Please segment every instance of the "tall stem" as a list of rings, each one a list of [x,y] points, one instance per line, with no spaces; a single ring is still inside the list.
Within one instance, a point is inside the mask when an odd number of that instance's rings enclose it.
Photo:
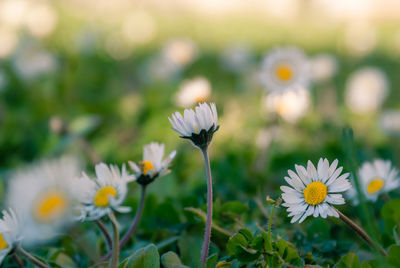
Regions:
[[[32,255],[28,252],[24,250],[20,245],[17,249],[17,251],[25,257],[32,263],[37,266],[41,268],[51,268],[51,267],[42,262],[38,259]]]
[[[382,255],[387,256],[387,254],[385,250],[379,245],[374,242],[365,231],[350,219],[338,210],[335,208],[334,208],[337,213],[338,213],[341,220],[342,220],[355,231],[364,239],[367,244],[368,244],[373,248],[379,250]]]
[[[114,238],[113,241],[112,256],[112,260],[109,265],[110,268],[116,268],[118,267],[119,257],[119,236],[118,223],[113,212],[111,211],[109,215],[109,217],[112,223],[113,230],[113,234]]]
[[[127,243],[132,235],[136,230],[139,224],[143,211],[145,202],[146,192],[146,186],[141,186],[141,194],[139,204],[134,218],[128,230],[124,235],[121,240],[119,246],[121,248]],[[100,261],[104,261],[108,260],[111,256],[112,254],[111,250],[108,254],[103,257]]]
[[[99,220],[96,220],[96,223],[101,231],[103,235],[109,250],[113,249],[112,248],[112,239],[107,229],[103,223]]]
[[[207,217],[205,229],[204,240],[201,255],[201,264],[203,268],[205,266],[208,254],[209,247],[211,234],[212,220],[212,181],[210,165],[208,153],[207,148],[203,148],[202,151],[204,159],[206,169],[207,181]]]

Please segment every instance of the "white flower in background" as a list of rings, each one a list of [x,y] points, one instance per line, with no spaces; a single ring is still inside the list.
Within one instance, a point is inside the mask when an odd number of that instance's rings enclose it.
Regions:
[[[14,29],[17,29],[23,25],[25,19],[27,14],[29,11],[29,1],[23,0],[5,0],[0,2],[0,24],[2,24]]]
[[[265,96],[263,100],[263,109],[270,112],[275,112],[284,119],[289,122],[294,123],[306,114],[310,107],[311,103],[311,99],[309,91],[306,89],[300,88],[295,89],[281,93],[271,93]]]
[[[303,52],[299,49],[292,47],[284,47],[272,50],[264,57],[261,68],[260,77],[261,82],[265,87],[267,91],[276,92],[282,92],[299,87],[307,88],[310,81],[310,70],[309,61]]]
[[[152,182],[157,178],[167,174],[170,172],[169,167],[172,161],[176,154],[176,151],[174,151],[167,156],[167,158],[163,159],[165,148],[164,144],[162,144],[155,142],[151,142],[153,143],[148,144],[143,147],[143,159],[137,164],[129,160],[129,164],[131,168],[135,173],[136,181],[142,185],[146,185]]]
[[[233,72],[243,72],[250,68],[252,61],[252,55],[251,50],[247,45],[243,44],[235,44],[229,46],[225,48],[222,54],[221,59],[222,65],[224,68]]]
[[[374,26],[368,22],[364,21],[357,21],[352,20],[352,22],[348,25],[345,28],[344,44],[349,52],[353,55],[362,56],[366,55],[372,51],[375,47],[377,42],[377,37],[376,30]]]
[[[311,73],[313,80],[318,81],[323,81],[327,80],[332,79],[335,74],[336,73],[338,68],[338,64],[337,60],[333,55],[327,54],[319,54],[321,55],[314,56],[311,60]]]
[[[392,167],[391,161],[387,161],[380,159],[376,159],[372,162],[367,162],[362,165],[358,172],[358,177],[360,184],[361,190],[368,201],[369,200],[375,202],[379,195],[392,191],[400,186],[400,180],[399,173],[398,169]],[[354,187],[347,193],[349,197],[355,204],[359,204],[357,193]]]
[[[197,49],[198,51],[196,44],[192,40],[184,38],[179,38],[168,41],[165,45],[162,52],[163,57],[168,60],[177,65],[182,67],[189,64],[194,61],[197,55]]]
[[[144,10],[136,10],[131,13],[127,15],[127,17],[123,20],[121,29],[122,35],[126,41],[134,45],[136,44],[140,44],[142,45],[147,44],[152,41],[156,37],[157,31],[157,25],[152,15]]]
[[[9,211],[4,210],[2,211],[3,217],[0,221],[0,265],[6,256],[14,249],[18,242],[20,242],[22,238],[20,232],[20,224],[16,214],[11,208]]]
[[[399,135],[400,133],[400,110],[389,110],[391,111],[386,111],[381,115],[379,124],[382,130],[387,133],[393,135]]]
[[[34,37],[41,38],[46,37],[52,34],[56,27],[57,21],[58,19],[57,14],[53,7],[48,4],[49,3],[40,2],[38,3],[32,3],[25,17],[25,23],[28,30]]]
[[[14,66],[16,70],[23,78],[28,79],[32,79],[37,77],[43,75],[54,72],[57,66],[57,62],[54,56],[49,52],[43,49],[30,45],[29,47],[21,47],[16,54],[14,60]]]
[[[194,145],[199,147],[201,149],[207,148],[211,141],[214,133],[219,129],[218,121],[218,117],[216,107],[214,103],[209,104],[205,103],[201,103],[195,107],[195,110],[191,109],[185,109],[183,117],[181,113],[177,112],[171,115],[171,118],[168,118],[171,124],[173,129],[181,135],[181,138],[190,139]]]
[[[76,185],[72,184],[73,180],[79,175],[81,169],[77,159],[69,157],[44,161],[24,170],[20,170],[14,173],[9,181],[9,187],[6,200],[7,205],[17,211],[21,224],[21,232],[25,242],[28,246],[52,238],[62,229],[59,229],[72,221],[72,209],[75,201]]]
[[[206,78],[202,77],[197,77],[190,80],[185,80],[180,87],[178,92],[175,97],[175,101],[179,106],[187,108],[192,106],[200,102],[204,102],[208,100],[211,94],[211,84]]]
[[[0,46],[0,58],[4,58],[12,54],[18,45],[19,39],[16,31],[0,25],[0,41],[1,39]]]
[[[157,55],[157,56],[150,58],[147,63],[145,67],[146,68],[145,73],[150,77],[146,78],[150,81],[156,80],[157,81],[163,81],[171,79],[177,77],[177,76],[181,70],[181,68],[177,65],[165,58],[161,55]]]
[[[351,110],[356,113],[364,113],[377,111],[380,108],[388,94],[389,89],[388,82],[386,75],[380,69],[372,67],[365,67],[360,69],[351,75],[347,82],[345,95],[345,99],[346,103]]]
[[[85,173],[79,178],[75,182],[75,184],[80,186],[78,199],[80,204],[75,209],[80,212],[78,218],[79,220],[96,220],[108,214],[113,210],[122,213],[130,212],[130,208],[121,206],[125,199],[127,191],[127,183],[135,180],[134,176],[128,174],[125,165],[122,166],[121,172],[118,167],[113,165],[108,166],[104,163],[100,163],[95,166],[96,177],[92,179]]]
[[[287,216],[292,217],[291,224],[299,220],[299,223],[303,222],[307,217],[312,215],[316,217],[320,216],[324,219],[328,216],[340,217],[331,205],[340,205],[346,203],[341,193],[351,188],[351,184],[348,180],[349,173],[341,174],[343,167],[337,168],[338,160],[333,161],[330,166],[327,159],[320,158],[316,169],[311,161],[308,161],[307,169],[299,165],[295,165],[296,173],[291,170],[288,170],[289,177],[285,177],[286,182],[292,187],[284,186],[280,186],[283,192],[282,197],[284,201],[283,206],[287,207],[287,211],[291,213]]]

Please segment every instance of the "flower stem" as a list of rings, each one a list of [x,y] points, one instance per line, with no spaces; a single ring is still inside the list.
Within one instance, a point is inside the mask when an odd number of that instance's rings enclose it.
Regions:
[[[139,204],[134,218],[128,230],[124,235],[121,240],[119,246],[121,248],[127,243],[132,235],[136,230],[139,224],[143,211],[145,202],[146,192],[146,186],[142,186],[141,189],[141,194]],[[107,261],[111,256],[113,251],[109,251],[104,257],[102,257],[100,261]]]
[[[19,267],[25,267],[23,262],[20,258],[15,252],[13,255],[13,257],[15,261]]]
[[[109,268],[116,268],[118,267],[119,257],[119,236],[118,223],[116,218],[113,212],[112,211],[109,213],[109,217],[112,223],[114,239],[113,240],[112,256],[112,260],[109,264]]]
[[[340,219],[344,221],[344,222],[361,236],[365,241],[368,244],[373,248],[379,250],[380,252],[383,256],[387,256],[387,254],[385,250],[379,245],[373,241],[365,231],[350,219],[338,210],[335,208],[334,207],[335,211],[339,214]]]
[[[204,240],[201,255],[201,264],[203,268],[205,266],[208,254],[209,247],[211,234],[212,220],[212,179],[211,174],[210,163],[207,148],[203,148],[202,151],[205,163],[206,168],[207,182],[207,216],[205,229]]]
[[[109,250],[113,249],[112,248],[112,239],[107,229],[103,223],[99,220],[96,220],[96,223],[101,231],[107,244]]]
[[[37,266],[41,268],[50,268],[50,266],[49,266],[38,259],[32,255],[28,252],[24,250],[21,246],[18,246],[17,251],[25,257],[32,263]]]
[[[268,220],[268,232],[269,246],[269,250],[272,250],[272,238],[271,234],[272,224],[272,220],[274,209],[274,205],[271,206],[271,210]]]

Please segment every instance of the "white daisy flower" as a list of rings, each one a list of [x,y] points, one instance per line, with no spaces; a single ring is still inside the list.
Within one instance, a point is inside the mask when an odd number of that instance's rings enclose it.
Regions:
[[[218,121],[218,117],[216,107],[214,103],[209,104],[205,103],[201,103],[195,107],[195,110],[191,109],[184,109],[184,117],[178,111],[171,115],[171,118],[168,118],[172,125],[172,128],[181,135],[181,138],[190,139],[194,145],[202,149],[207,148],[212,139],[213,135],[219,128]]]
[[[360,113],[374,112],[380,108],[388,94],[389,90],[388,80],[384,72],[377,68],[371,67],[365,67],[360,69],[351,75],[346,85],[345,100],[348,106],[353,112]]]
[[[9,211],[4,210],[2,211],[3,217],[0,221],[0,265],[5,257],[9,254],[9,252],[13,250],[17,244],[22,238],[20,232],[20,225],[17,216],[13,210],[9,208]]]
[[[24,242],[28,246],[51,238],[59,232],[61,227],[72,222],[72,210],[75,201],[76,187],[72,184],[73,179],[77,177],[81,170],[78,160],[74,158],[62,158],[59,159],[43,161],[36,165],[24,170],[17,171],[9,180],[9,186],[6,203],[18,213],[20,221],[24,223],[21,227],[21,234],[24,238]]]
[[[176,150],[169,154],[167,158],[163,159],[165,147],[164,144],[153,142],[148,144],[143,147],[143,159],[138,165],[130,160],[129,165],[135,173],[136,180],[139,184],[146,185],[152,182],[157,178],[167,174],[170,172],[169,167],[172,161],[176,154]]]
[[[271,93],[264,97],[263,102],[263,109],[267,111],[276,113],[284,119],[289,122],[294,123],[296,122],[307,113],[311,105],[311,97],[309,92],[307,89],[300,88],[288,91],[281,93]]]
[[[204,101],[208,100],[211,94],[211,84],[206,78],[202,77],[197,77],[190,80],[184,81],[180,87],[179,91],[175,97],[175,101],[179,106],[184,107],[190,107],[200,102],[204,102]]]
[[[76,184],[80,186],[79,197],[80,204],[75,208],[80,212],[78,218],[81,220],[96,220],[100,218],[114,210],[121,213],[125,213],[130,211],[130,208],[121,206],[125,199],[127,191],[127,183],[135,180],[134,176],[128,174],[125,165],[122,166],[121,172],[118,167],[114,165],[107,165],[103,163],[100,163],[95,166],[96,179],[92,179],[84,172],[81,177],[77,179]]]
[[[335,160],[330,166],[327,159],[320,158],[316,169],[311,161],[308,161],[307,169],[299,165],[295,165],[296,173],[291,170],[288,170],[289,177],[285,177],[286,182],[292,187],[284,186],[280,186],[283,192],[282,197],[284,201],[282,205],[288,208],[289,217],[293,217],[290,222],[293,223],[299,220],[299,223],[303,222],[307,217],[312,215],[316,217],[320,216],[324,219],[328,216],[340,217],[331,205],[337,205],[344,204],[345,200],[340,193],[346,191],[351,188],[351,184],[347,179],[349,173],[341,174],[343,167],[337,168],[338,160]]]
[[[338,64],[337,60],[333,55],[327,54],[319,54],[321,55],[314,56],[311,60],[311,73],[313,80],[318,81],[323,81],[331,79],[335,74],[336,73],[338,68]]]
[[[362,191],[367,200],[376,201],[379,195],[392,191],[400,186],[400,180],[399,173],[398,169],[392,167],[391,161],[387,161],[380,159],[376,159],[372,162],[367,162],[362,165],[358,172],[360,185]],[[359,203],[356,190],[355,191],[354,187],[347,193],[350,199],[352,199],[355,204]]]
[[[162,53],[163,57],[173,63],[177,65],[182,67],[189,64],[194,61],[197,55],[198,50],[196,45],[191,39],[183,38],[177,38],[168,41],[164,46]]]
[[[265,87],[267,91],[277,92],[281,92],[299,87],[308,88],[310,81],[310,70],[309,61],[302,51],[296,48],[290,47],[286,47],[282,48],[273,49],[269,54],[265,56],[261,67],[260,78],[261,82]]]

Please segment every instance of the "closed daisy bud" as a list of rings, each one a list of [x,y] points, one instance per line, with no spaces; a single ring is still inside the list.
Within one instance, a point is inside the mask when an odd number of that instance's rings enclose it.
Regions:
[[[85,173],[76,181],[76,185],[79,185],[79,198],[80,203],[76,208],[79,214],[78,219],[83,220],[97,220],[113,210],[122,213],[130,212],[130,208],[121,206],[125,199],[127,191],[127,183],[135,180],[134,176],[128,174],[125,165],[122,166],[121,172],[118,167],[113,165],[108,166],[104,163],[100,163],[95,166],[96,177],[93,179],[89,178]]]
[[[72,186],[73,179],[77,177],[80,172],[80,167],[78,161],[73,158],[64,158],[60,159],[44,161],[30,168],[16,172],[10,179],[9,189],[7,197],[7,202],[8,206],[16,210],[23,225],[21,225],[21,234],[23,237],[23,242],[28,245],[35,244],[47,239],[51,239],[55,234],[59,232],[61,227],[72,222],[73,217],[72,213],[72,209],[75,203],[75,199],[76,189]]]
[[[163,159],[164,153],[164,144],[153,142],[144,146],[143,151],[143,160],[137,164],[129,160],[129,165],[135,173],[136,181],[140,184],[144,186],[152,182],[157,178],[162,176],[170,172],[169,167],[172,161],[176,154],[176,150],[169,154],[167,158]]]
[[[22,239],[20,229],[19,221],[15,212],[11,209],[8,210],[10,211],[2,210],[3,217],[0,221],[0,265],[6,255],[7,256],[16,246],[18,242]]]
[[[262,63],[260,77],[261,82],[265,87],[267,91],[274,92],[282,92],[299,87],[306,88],[309,86],[311,73],[309,61],[302,51],[296,48],[290,47],[276,48],[266,55]]]
[[[391,161],[387,161],[380,159],[376,159],[372,162],[367,162],[362,165],[358,172],[358,176],[360,184],[361,190],[366,198],[367,199],[372,201],[376,201],[379,195],[392,191],[400,186],[400,179],[398,169],[392,167]],[[359,202],[356,191],[353,187],[348,193],[349,198],[352,199],[355,204],[358,204]]]
[[[309,160],[306,168],[299,165],[295,165],[296,172],[288,171],[289,177],[285,177],[286,182],[292,187],[285,186],[281,186],[281,190],[285,193],[281,194],[284,201],[282,206],[286,207],[289,213],[289,217],[293,217],[290,222],[293,223],[299,220],[299,223],[303,222],[307,217],[312,215],[316,217],[320,216],[324,219],[328,216],[340,217],[332,205],[337,205],[344,204],[345,200],[340,193],[346,191],[351,188],[351,184],[347,179],[349,173],[341,174],[343,167],[337,168],[338,160],[335,160],[330,166],[327,159],[320,158],[317,168]]]
[[[195,110],[191,109],[184,109],[184,117],[178,112],[174,112],[169,119],[172,125],[172,128],[181,135],[181,138],[190,139],[193,143],[193,144],[201,149],[206,149],[210,143],[212,139],[213,135],[219,128],[218,122],[218,117],[216,107],[214,103],[209,104],[205,103],[201,103],[195,107]]]

